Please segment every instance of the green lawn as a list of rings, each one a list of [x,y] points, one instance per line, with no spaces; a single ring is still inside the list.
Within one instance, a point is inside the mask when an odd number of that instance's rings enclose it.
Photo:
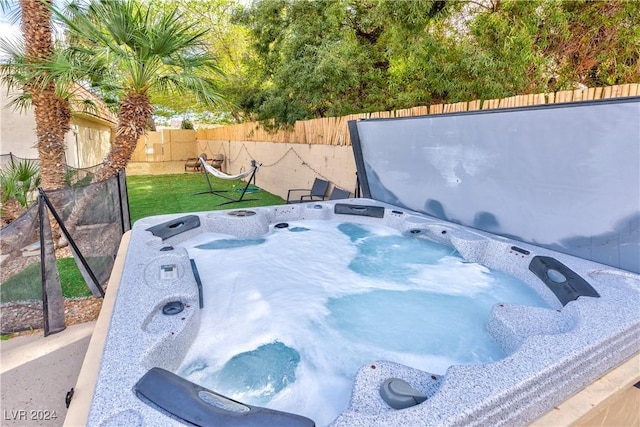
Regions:
[[[209,190],[206,181],[201,172],[192,174],[131,176],[127,178],[127,187],[129,198],[131,220],[132,224],[138,219],[153,215],[223,209],[232,209],[281,204],[286,202],[281,198],[251,185],[244,199],[258,199],[221,205],[229,200],[217,195],[209,194],[196,195],[195,193]],[[12,277],[0,286],[0,303],[11,301],[18,301],[41,298],[40,263],[29,267],[17,275]],[[92,295],[72,258],[65,258],[57,260],[64,297],[69,298]],[[223,194],[238,199],[246,183],[239,181],[222,180],[210,176],[213,190],[227,190]],[[84,254],[86,258],[92,254]]]
[[[222,209],[232,209],[281,204],[285,203],[284,199],[251,185],[244,199],[258,199],[221,205],[228,200],[220,196],[212,194],[194,194],[199,192],[208,191],[207,183],[203,174],[199,173],[186,173],[175,175],[144,175],[127,177],[127,188],[129,195],[130,212],[132,225],[136,220],[144,217],[161,214],[195,212]],[[242,181],[231,181],[210,177],[214,191],[225,190],[224,194],[235,199],[239,198],[246,183]]]
[[[18,274],[12,277],[0,286],[0,303],[12,301],[37,300],[41,300],[42,296],[41,281],[41,265],[38,263],[28,267]],[[57,260],[57,264],[62,288],[63,296],[67,298],[90,296],[91,293],[77,267],[73,258],[63,258]]]

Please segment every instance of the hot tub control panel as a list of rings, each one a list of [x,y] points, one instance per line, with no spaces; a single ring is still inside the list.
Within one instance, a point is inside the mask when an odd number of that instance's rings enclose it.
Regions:
[[[178,270],[177,265],[173,264],[169,264],[165,265],[161,265],[160,270],[160,279],[163,280],[174,280],[178,278]]]

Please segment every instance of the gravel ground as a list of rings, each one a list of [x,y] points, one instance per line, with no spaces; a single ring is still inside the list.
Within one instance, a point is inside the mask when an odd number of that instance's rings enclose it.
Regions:
[[[11,336],[19,336],[37,333],[43,333],[42,328],[43,321],[41,300],[40,301],[24,302],[17,304],[7,304],[3,305],[1,315],[2,329],[8,331],[20,329],[25,329],[11,334]],[[100,312],[102,302],[102,298],[90,297],[85,298],[71,299],[65,299],[64,303],[65,311],[65,324],[69,326],[96,320]],[[71,257],[72,255],[69,247],[65,247],[56,250],[56,257],[59,258]]]
[[[18,336],[27,335],[35,333],[43,333],[42,326],[42,315],[41,302],[33,302],[35,303],[6,306],[2,307],[2,323],[6,330],[11,330],[11,322],[15,321],[22,325],[31,325],[31,328],[23,331],[12,333],[11,336]],[[90,297],[78,299],[68,299],[64,301],[65,311],[65,324],[69,326],[96,320],[99,314],[103,302],[102,298]]]

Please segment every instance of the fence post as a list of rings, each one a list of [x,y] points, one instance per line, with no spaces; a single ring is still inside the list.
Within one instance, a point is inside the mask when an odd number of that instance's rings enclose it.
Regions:
[[[121,224],[121,229],[123,234],[127,231],[131,229],[130,214],[127,186],[126,183],[126,173],[124,169],[119,171],[117,177],[116,176],[117,181],[119,204],[119,209]]]
[[[45,204],[45,198],[40,188],[41,193],[38,200],[39,221],[40,233],[40,254],[43,310],[43,328],[45,337],[52,333],[60,332],[66,328],[64,312],[64,301],[57,266],[50,225]]]

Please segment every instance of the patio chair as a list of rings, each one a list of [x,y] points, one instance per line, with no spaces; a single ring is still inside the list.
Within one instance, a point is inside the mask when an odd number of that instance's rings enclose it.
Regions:
[[[316,177],[311,189],[292,189],[288,190],[287,199],[287,204],[295,203],[299,203],[316,200],[325,200],[327,191],[329,186],[329,181],[323,180]],[[305,192],[309,194],[304,194],[294,198],[292,194],[294,192]]]
[[[222,171],[222,166],[226,157],[222,154],[216,154],[208,163],[216,169]]]
[[[186,161],[184,166],[185,172],[189,169],[190,169],[195,172],[197,172],[201,170],[200,156],[201,157],[205,160],[205,162],[209,163],[212,161],[207,159],[207,157],[206,153],[202,153],[198,158],[188,158]]]
[[[333,200],[344,199],[349,198],[351,193],[349,191],[341,189],[337,187],[334,187],[330,194],[329,199],[329,200]]]

